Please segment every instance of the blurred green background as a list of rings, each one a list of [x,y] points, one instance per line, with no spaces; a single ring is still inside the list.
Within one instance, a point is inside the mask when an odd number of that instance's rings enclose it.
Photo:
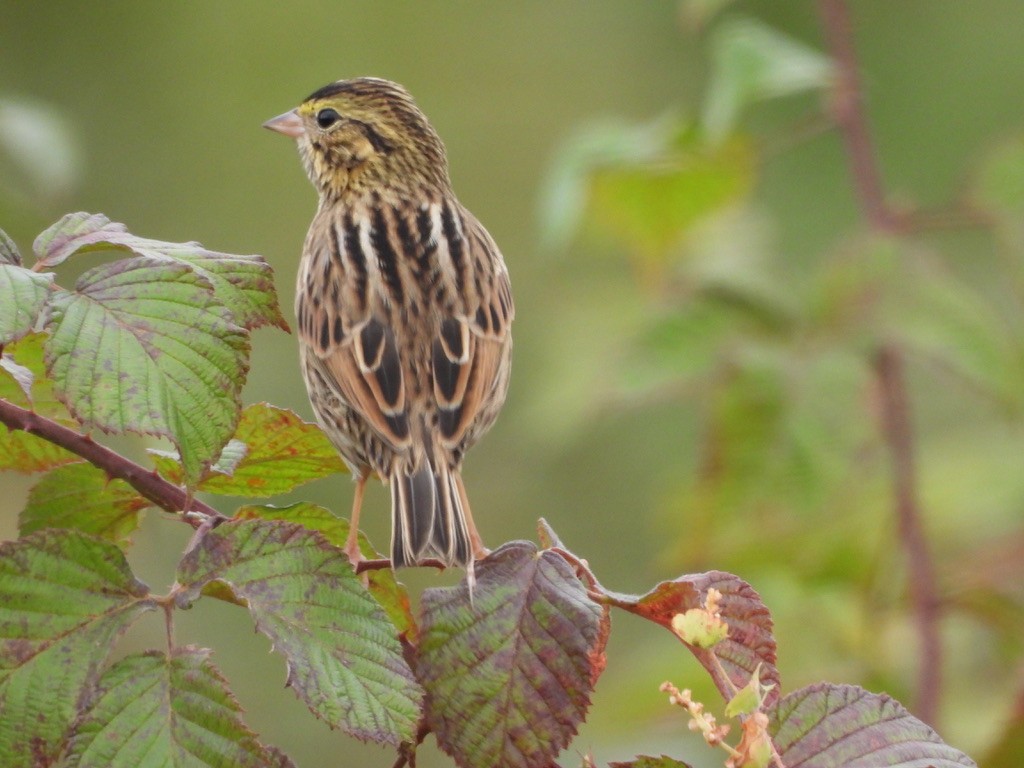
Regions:
[[[919,451],[920,490],[944,599],[945,689],[940,730],[949,742],[979,758],[1001,736],[1021,684],[1024,476],[1020,417],[1024,384],[1020,304],[1024,161],[1013,137],[1024,134],[1024,69],[1020,63],[1024,8],[1018,0],[856,0],[850,4],[885,185],[899,205],[941,206],[976,189],[979,163],[991,184],[978,193],[1006,215],[993,226],[939,229],[892,243],[864,236],[839,137],[822,122],[828,92],[820,82],[745,108],[727,123],[725,145],[697,145],[710,170],[696,182],[693,220],[644,219],[644,182],[600,174],[602,158],[627,169],[692,149],[679,129],[704,114],[718,87],[722,25],[752,17],[807,50],[824,50],[818,16],[811,2],[561,2],[23,3],[1,0],[0,25],[0,225],[27,251],[37,232],[69,209],[102,212],[140,235],[268,257],[289,317],[299,250],[316,201],[290,143],[259,126],[334,78],[373,74],[406,84],[447,142],[456,192],[493,233],[511,270],[517,305],[515,365],[509,402],[495,430],[471,453],[465,473],[477,520],[488,544],[532,536],[542,515],[611,589],[638,592],[678,574],[714,568],[732,571],[753,583],[774,613],[786,690],[824,678],[884,690],[912,704],[917,650],[890,499],[888,467],[877,437],[875,399],[862,358],[885,323],[849,320],[880,284],[893,303],[885,317],[937,355],[910,355],[911,396]],[[703,673],[671,635],[618,614],[589,720],[562,763],[591,750],[599,762],[661,751],[707,766],[722,760],[692,739],[656,687],[666,677],[716,701]],[[242,611],[204,603],[178,622],[182,640],[212,646],[254,729],[304,766],[390,765],[391,756],[331,732],[283,689],[284,667]],[[311,418],[291,336],[265,329],[256,335],[246,402],[269,401]],[[164,590],[190,531],[151,511],[129,558],[156,591]],[[918,280],[891,265],[905,256],[944,281],[908,318],[893,287]],[[10,539],[30,478],[2,476],[0,533]],[[352,490],[342,477],[294,493],[347,515]],[[366,530],[380,546],[387,538],[386,493],[375,487],[367,498]],[[125,640],[126,647],[161,645],[162,629],[155,617]],[[415,573],[406,580],[418,590],[454,577]],[[428,739],[421,765],[446,765]],[[62,268],[57,280],[70,283],[86,260]],[[724,19],[698,18],[715,5],[729,5]],[[572,191],[583,194],[581,217],[573,219]],[[647,243],[635,227],[657,231]]]

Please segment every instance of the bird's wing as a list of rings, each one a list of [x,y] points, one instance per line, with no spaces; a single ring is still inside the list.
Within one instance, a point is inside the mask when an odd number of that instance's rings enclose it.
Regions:
[[[443,319],[432,345],[433,390],[439,411],[439,424],[442,442],[452,448],[460,442],[494,389],[500,384],[511,338],[510,328],[514,313],[509,277],[497,246],[482,225],[464,208],[461,212],[461,235],[464,252],[462,262],[472,273],[472,279],[463,279],[463,285],[473,287],[460,293],[457,314]]]
[[[342,220],[313,230],[318,236],[311,236],[306,248],[307,253],[299,277],[297,308],[300,340],[312,350],[325,380],[349,406],[354,409],[396,450],[408,447],[411,443],[407,396],[398,346],[393,329],[383,320],[373,314],[368,277],[367,258],[375,258],[372,244],[365,241],[366,234],[347,216]]]

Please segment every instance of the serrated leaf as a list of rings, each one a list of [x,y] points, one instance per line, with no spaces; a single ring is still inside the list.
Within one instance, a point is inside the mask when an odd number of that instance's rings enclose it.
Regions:
[[[50,471],[30,491],[27,503],[19,518],[19,534],[23,536],[47,528],[70,528],[108,540],[123,547],[128,543],[128,538],[138,526],[140,511],[152,505],[123,480],[109,478],[104,471],[86,462],[67,465]]]
[[[288,662],[288,683],[316,715],[356,738],[395,745],[413,738],[419,718],[421,691],[404,657],[392,624],[359,581],[345,555],[319,535],[298,525],[257,521],[228,522],[211,531],[180,561],[177,578],[183,589],[178,603],[188,605],[209,581],[224,581],[236,595],[246,600],[258,630],[269,637]]]
[[[427,722],[442,748],[465,768],[504,766],[511,768],[548,768],[573,736],[589,705],[591,692],[605,664],[604,649],[608,631],[608,612],[593,602],[567,562],[553,551],[539,551],[531,542],[509,542],[475,565],[476,583],[471,596],[465,581],[458,587],[426,590],[423,595],[421,633],[417,671],[427,693]]]
[[[18,266],[22,266],[22,258],[19,249],[12,239],[8,236],[6,232],[0,229],[0,264],[4,264]]]
[[[76,426],[65,408],[56,398],[53,392],[52,383],[46,374],[43,349],[46,334],[38,333],[28,335],[4,348],[2,360],[13,361],[17,367],[29,370],[32,380],[28,398],[22,387],[13,377],[0,374],[0,398],[54,420],[66,426]],[[72,462],[80,461],[80,457],[38,436],[22,431],[8,431],[4,426],[0,431],[0,469],[29,473],[41,471]]]
[[[25,398],[25,405],[31,405],[31,392],[34,376],[31,370],[15,362],[10,356],[0,356],[0,377],[9,380],[21,391]],[[10,391],[9,386],[0,385],[0,389]]]
[[[299,502],[281,507],[270,505],[251,505],[240,507],[235,514],[235,519],[251,519],[274,520],[298,524],[310,530],[319,531],[334,547],[343,548],[347,542],[350,529],[349,520],[338,517],[324,507],[306,502]],[[417,644],[419,631],[412,612],[410,597],[404,585],[398,581],[393,570],[389,568],[367,571],[363,576],[368,579],[369,591],[385,611],[400,636],[413,645]],[[359,537],[360,551],[365,558],[375,559],[381,556],[361,531]]]
[[[47,765],[55,758],[76,715],[79,699],[94,681],[114,639],[142,612],[156,607],[148,597],[148,589],[132,575],[122,552],[115,545],[77,532],[52,530],[36,533],[18,541],[0,544],[0,713],[0,763],[9,768]]]
[[[652,161],[637,163],[626,163],[599,167],[591,173],[588,216],[595,226],[618,240],[633,254],[647,263],[657,264],[666,260],[678,244],[700,224],[743,199],[753,184],[755,155],[750,141],[738,136],[712,146],[706,144],[688,127],[684,126]]]
[[[98,266],[82,275],[73,293],[59,291],[51,301],[51,337],[47,345],[47,361],[58,395],[83,424],[112,432],[134,432],[170,438],[177,445],[188,482],[198,479],[203,468],[217,457],[235,428],[240,412],[239,394],[246,375],[249,346],[247,333],[231,321],[229,313],[207,288],[204,281],[185,265],[139,257]]]
[[[710,653],[717,656],[736,689],[746,686],[757,668],[761,664],[760,679],[763,684],[775,686],[765,696],[765,704],[772,704],[778,697],[780,678],[776,663],[776,646],[771,615],[756,591],[748,584],[734,575],[719,571],[710,572],[683,576],[671,581],[662,582],[641,597],[607,592],[610,603],[666,627],[671,631],[673,618],[689,610],[702,608],[706,604],[708,591],[715,588],[721,595],[718,604],[721,616],[728,625],[728,637],[709,650],[688,646],[700,662],[711,672],[715,665]]]
[[[53,277],[52,273],[41,274],[12,264],[0,263],[0,345],[8,344],[31,332],[47,301]]]
[[[858,687],[819,683],[786,695],[770,713],[770,732],[784,764],[801,768],[876,768],[883,765],[893,768],[949,768],[976,767],[976,763],[961,752],[945,744],[934,730],[913,716],[900,704],[889,696],[870,693]]]
[[[132,235],[123,224],[111,221],[104,215],[80,212],[67,215],[43,232],[35,241],[34,249],[41,263],[53,267],[75,254],[98,250],[124,250],[149,259],[187,265],[205,281],[231,313],[233,321],[244,328],[253,329],[265,325],[275,325],[287,331],[288,327],[280,311],[274,287],[272,269],[261,256],[228,254],[207,250],[198,243],[170,243]]]
[[[704,127],[709,136],[719,140],[731,132],[741,111],[745,106],[758,101],[826,87],[832,81],[833,65],[827,56],[763,23],[749,18],[735,18],[726,21],[716,28],[711,39],[712,68],[702,119]]]
[[[290,410],[261,403],[246,407],[243,411],[233,438],[218,461],[198,485],[199,490],[214,494],[254,497],[267,497],[286,493],[305,483],[347,470],[337,451],[317,425],[302,420]],[[180,482],[182,477],[179,463],[167,456],[153,451],[158,472],[174,482]],[[243,452],[236,443],[245,446]]]
[[[625,762],[611,762],[609,768],[692,768],[689,764],[674,759],[664,755],[659,757],[643,756],[639,756],[633,760]]]
[[[261,768],[271,765],[274,759],[241,720],[241,708],[227,687],[227,683],[210,661],[211,651],[192,647],[176,648],[170,657],[161,652],[151,651],[122,659],[103,675],[77,726],[62,768],[100,768],[149,765],[217,768],[221,766]]]

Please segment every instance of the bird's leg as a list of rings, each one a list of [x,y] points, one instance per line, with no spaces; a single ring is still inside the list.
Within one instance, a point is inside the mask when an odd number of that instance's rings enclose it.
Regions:
[[[490,551],[483,543],[475,524],[461,475],[456,475],[458,490],[463,510],[465,515],[470,542],[474,559],[482,559],[488,555]]]
[[[356,481],[350,525],[350,531],[344,549],[345,553],[354,567],[364,559],[359,547],[359,521],[364,491],[368,476],[365,472],[359,476]]]

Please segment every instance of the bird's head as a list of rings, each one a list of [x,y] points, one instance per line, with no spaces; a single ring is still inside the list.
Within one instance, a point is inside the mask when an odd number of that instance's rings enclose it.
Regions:
[[[396,83],[376,78],[359,78],[335,82],[314,92],[295,109],[267,121],[265,127],[296,139],[307,174],[322,195],[337,197],[374,191],[408,192],[424,187],[447,188],[449,184],[445,149],[438,135],[406,90]]]

